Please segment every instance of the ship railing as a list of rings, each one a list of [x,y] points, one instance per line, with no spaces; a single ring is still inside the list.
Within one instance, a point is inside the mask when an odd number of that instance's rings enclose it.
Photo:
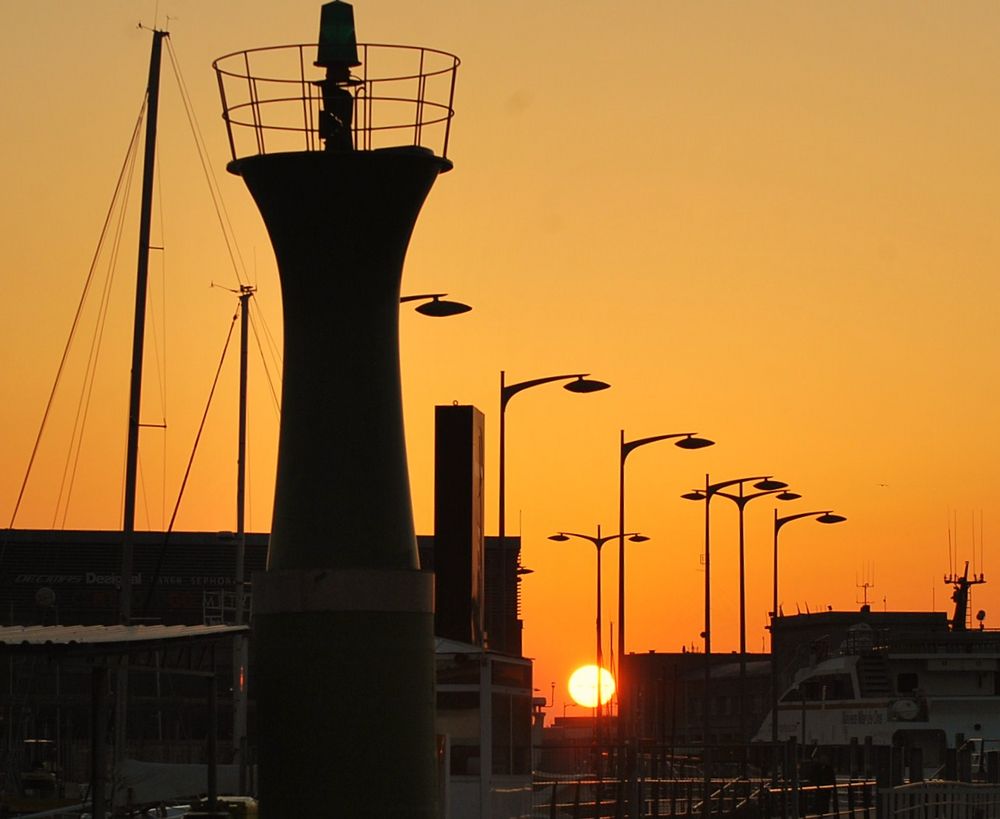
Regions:
[[[253,49],[228,54],[214,61],[232,158],[237,159],[254,155],[323,150],[325,146],[321,133],[324,69],[313,64],[318,50],[315,44],[297,44]],[[424,148],[446,159],[450,134],[458,57],[447,52],[416,46],[381,44],[358,44],[359,67],[343,87],[353,95],[351,139],[355,151],[369,151],[381,148],[411,146]]]
[[[795,782],[781,782],[769,785],[765,789],[763,816],[836,817],[864,817],[868,819],[875,819],[877,796],[879,792],[876,781],[871,779],[853,779],[827,784],[802,784]]]
[[[893,654],[1000,654],[1000,631],[992,630],[966,632],[967,636],[951,633],[940,639],[928,638],[894,639],[888,642],[886,652]]]
[[[928,819],[941,816],[954,817],[958,819],[977,819],[981,817],[994,817],[1000,815],[1000,785],[957,782],[920,782],[884,789],[880,793],[881,809],[878,816],[896,819]]]
[[[674,777],[638,776],[632,779],[602,778],[589,775],[570,777],[549,775],[541,776],[535,775],[533,786],[532,815],[538,819],[577,819],[635,817],[662,817],[684,815],[700,815],[706,802],[703,779],[699,777]],[[745,811],[759,815],[767,794],[766,781],[761,779],[713,779],[709,784],[707,800],[710,813],[731,815]]]

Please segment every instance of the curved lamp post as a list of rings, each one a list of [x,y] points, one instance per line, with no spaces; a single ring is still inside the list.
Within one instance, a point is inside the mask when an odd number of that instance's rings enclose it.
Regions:
[[[621,538],[627,538],[632,542],[646,542],[649,538],[636,532],[622,533],[611,535],[601,536],[601,525],[597,525],[597,536],[568,532],[560,532],[549,537],[552,541],[565,542],[572,538],[576,538],[588,541],[596,547],[597,557],[596,590],[596,654],[597,676],[597,695],[595,709],[595,744],[599,747],[601,737],[600,726],[602,710],[601,672],[603,668],[601,596],[601,550],[604,544],[610,541]]]
[[[799,499],[801,495],[783,488],[773,488],[765,489],[749,494],[744,493],[745,481],[741,480],[738,483],[739,490],[738,494],[717,490],[715,494],[733,501],[737,505],[739,514],[739,582],[740,636],[739,734],[745,750],[746,736],[745,712],[746,674],[746,613],[745,590],[745,538],[744,511],[747,504],[754,499],[771,495],[782,501],[789,501]],[[704,500],[706,496],[700,489],[682,496],[690,500]],[[746,754],[742,758],[742,774],[746,775]],[[783,482],[770,480],[762,483],[771,486]]]
[[[744,483],[753,482],[756,489],[764,491],[785,489],[788,484],[774,479],[772,475],[750,476],[710,484],[710,476],[706,474],[704,489],[682,495],[684,499],[704,501],[705,507],[705,536],[704,556],[705,578],[704,648],[705,658],[703,696],[703,783],[704,794],[702,814],[707,817],[710,811],[710,801],[708,797],[710,782],[710,752],[709,747],[711,672],[711,620],[710,551],[710,504],[713,496],[726,488]]]
[[[818,522],[824,524],[833,524],[845,521],[846,517],[832,512],[832,510],[804,512],[781,517],[775,508],[773,530],[773,573],[771,627],[771,736],[774,759],[772,769],[772,781],[776,781],[779,755],[778,750],[778,673],[774,639],[775,625],[778,615],[778,535],[782,527],[792,521],[811,517]]]
[[[505,383],[505,371],[500,372],[499,454],[498,529],[498,537],[500,552],[500,624],[501,630],[499,651],[509,652],[507,629],[506,603],[507,591],[505,522],[505,412],[507,405],[513,396],[527,389],[552,382],[567,381],[562,388],[575,393],[588,393],[609,389],[610,383],[588,378],[589,373],[577,373],[544,377],[511,384]]]
[[[400,303],[416,301],[423,302],[414,308],[418,312],[424,315],[435,317],[444,317],[461,314],[472,310],[471,306],[457,301],[443,300],[447,293],[409,295],[400,297]]]
[[[714,445],[715,441],[698,437],[697,433],[676,433],[659,435],[626,441],[624,430],[620,430],[619,490],[619,542],[618,565],[618,642],[619,660],[618,699],[618,741],[620,748],[624,748],[625,728],[620,701],[623,661],[626,652],[625,641],[625,465],[628,455],[637,448],[660,441],[673,440],[676,447],[688,450],[695,450]]]

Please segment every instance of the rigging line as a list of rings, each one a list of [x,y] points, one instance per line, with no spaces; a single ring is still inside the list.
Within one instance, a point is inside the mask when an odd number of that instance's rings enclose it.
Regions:
[[[986,571],[986,542],[983,538],[983,511],[981,508],[979,511],[979,569],[982,573]]]
[[[207,149],[177,60],[171,42],[167,40],[167,51],[190,127],[200,162],[235,274],[240,284],[245,284],[249,281],[246,271],[246,266],[235,238],[235,232],[224,203],[218,183],[211,165],[207,159]]]
[[[75,451],[64,503],[62,484],[57,499],[57,515],[59,504],[63,502],[63,529],[67,519],[74,486],[95,384],[99,359],[109,311],[112,289],[124,232],[127,213],[126,206],[135,176],[134,172],[138,154],[137,150],[132,153],[132,159],[121,198],[114,234],[110,244],[109,257],[94,334],[88,356],[78,409],[71,440],[70,452]]]
[[[156,381],[159,392],[161,420],[164,440],[166,436],[165,348],[166,337],[165,326],[165,297],[164,232],[162,187],[159,162],[155,168],[157,183],[156,187],[159,204],[157,211],[160,221],[160,240],[158,246],[160,250],[161,308],[163,315],[163,337],[157,332],[156,311],[151,309],[154,296],[151,286],[146,292],[146,313],[149,318],[148,327],[153,338],[151,346],[157,377]],[[138,471],[141,483],[143,507],[146,515],[146,526],[152,529],[149,495],[147,491],[145,477],[139,465]],[[161,344],[164,348],[164,355],[162,359],[160,354]]]
[[[977,572],[976,528],[975,525],[975,511],[973,510],[971,514],[971,535],[972,557],[972,569],[973,577],[975,577]]]
[[[62,529],[65,527],[83,445],[87,421],[96,379],[98,364],[109,311],[114,276],[121,247],[127,213],[126,206],[131,190],[138,151],[133,151],[120,201],[114,234],[110,242],[110,250],[96,323],[86,364],[82,386],[61,485],[59,490],[54,517],[58,515],[59,505],[63,506]]]
[[[20,489],[12,512],[8,528],[12,530],[19,510],[39,447],[59,383],[63,372],[94,272],[96,262],[113,210],[113,204],[117,199],[128,162],[129,155],[135,148],[146,108],[146,102],[144,98],[120,174],[116,183],[110,207],[100,234],[98,244],[85,282],[84,289],[71,326],[70,333],[59,364],[53,386],[48,399]],[[0,563],[2,565],[6,544],[0,551]]]
[[[268,343],[274,361],[278,370],[281,371],[281,361],[282,357],[280,353],[276,342],[264,315],[258,311],[260,321],[264,332],[264,336]]]
[[[162,529],[166,514],[166,499],[167,477],[167,434],[161,435],[161,475],[160,477],[162,490],[160,494],[161,498],[159,522]]]
[[[267,349],[271,356],[272,363],[279,374],[282,370],[282,358],[272,334],[261,311],[257,310],[251,317],[258,316],[262,327],[264,339],[267,343]],[[264,355],[263,347],[261,344],[260,336],[257,336],[258,346],[261,352],[262,360]],[[255,324],[255,334],[257,333]]]
[[[247,425],[246,448],[245,446],[247,468],[245,472],[244,502],[245,506],[244,534],[247,530],[252,531],[253,509],[252,499],[253,495],[252,471],[248,468],[251,461],[251,442],[252,438],[250,434],[250,418],[251,412],[249,406],[246,413]]]
[[[167,334],[167,287],[169,279],[167,273],[166,232],[165,217],[166,209],[163,204],[162,163],[156,163],[155,170],[158,178],[157,189],[159,200],[159,206],[157,210],[160,226],[160,280],[161,284],[160,295],[161,325],[163,334],[162,343],[162,363],[160,356],[160,346],[154,343],[159,390],[162,427],[163,433],[160,437],[161,447],[161,482],[159,524],[161,529],[166,518],[167,460],[167,443],[169,435],[167,428],[168,406],[168,357]],[[156,322],[153,318],[153,333],[156,338]],[[169,45],[170,40],[166,38]]]
[[[276,413],[280,416],[280,401],[271,374],[257,328],[257,324],[254,320],[253,312],[250,317],[250,322],[254,335],[260,357],[273,402]]]
[[[150,293],[151,288],[147,290],[147,300],[146,311],[150,318],[151,332],[153,339],[152,349],[153,349],[160,403],[161,419],[164,425],[166,424],[166,361],[165,357],[166,337],[166,298],[165,229],[161,167],[162,163],[157,163],[155,170],[157,177],[156,187],[158,199],[157,213],[160,224],[160,238],[158,246],[159,251],[161,287],[160,296],[161,319],[163,335],[162,339],[157,331],[156,312],[149,307],[154,295]],[[164,352],[161,362],[161,345]]]
[[[282,370],[282,357],[278,349],[278,346],[264,317],[259,311],[257,311],[260,316],[260,320],[264,331],[265,336],[275,364],[279,372]]]
[[[238,311],[233,316],[226,338],[218,366],[212,383],[207,401],[195,438],[167,529],[164,534],[164,540],[160,550],[155,571],[147,592],[143,607],[143,616],[147,615],[153,592],[158,583],[170,536],[178,514],[180,506],[193,465],[198,446],[207,421],[209,411],[221,374],[238,316]]]
[[[141,452],[137,454],[137,474],[143,506],[146,518],[146,524],[148,528],[152,528],[150,523],[151,517],[149,507],[149,501],[146,486],[145,476],[142,470],[142,459]]]

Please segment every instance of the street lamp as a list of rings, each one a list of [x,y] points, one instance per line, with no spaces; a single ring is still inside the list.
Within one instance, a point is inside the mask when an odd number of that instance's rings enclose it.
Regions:
[[[508,385],[505,381],[505,371],[500,372],[499,454],[498,535],[500,555],[500,615],[501,637],[499,650],[506,652],[510,650],[507,641],[506,593],[507,589],[505,522],[505,410],[512,397],[523,390],[551,382],[568,381],[562,388],[575,393],[587,393],[599,391],[609,388],[610,383],[588,378],[589,373],[580,373],[551,376],[529,380]]]
[[[787,501],[799,499],[801,495],[783,488],[768,488],[749,494],[744,493],[745,480],[738,480],[739,494],[718,490],[714,493],[732,501],[738,506],[739,532],[739,585],[740,637],[739,733],[742,742],[746,742],[745,708],[746,684],[746,613],[745,590],[745,540],[744,511],[747,504],[752,500],[773,494],[778,500]],[[696,490],[683,496],[691,500],[705,500],[704,491]],[[771,480],[757,483],[775,487],[783,482]],[[743,767],[742,774],[746,774],[746,754],[742,758]]]
[[[447,293],[409,295],[400,297],[400,303],[415,301],[423,302],[415,307],[416,311],[424,315],[435,317],[444,317],[461,314],[472,310],[471,306],[457,301],[443,300]]]
[[[746,477],[710,484],[710,476],[706,473],[704,489],[682,495],[684,499],[705,501],[705,537],[704,556],[705,578],[704,648],[705,658],[703,696],[703,785],[704,793],[702,814],[707,816],[710,809],[710,801],[708,795],[710,782],[709,749],[711,670],[710,539],[710,503],[713,496],[725,488],[746,482],[754,481],[754,487],[761,491],[786,489],[787,483],[775,480],[772,475]]]
[[[602,710],[602,674],[603,666],[601,596],[601,550],[604,544],[610,541],[621,538],[627,538],[632,542],[644,542],[650,539],[639,533],[633,532],[602,536],[599,524],[596,536],[570,532],[560,532],[549,537],[552,541],[565,542],[572,538],[576,538],[588,541],[596,547],[597,559],[596,586],[596,663],[597,669],[596,700],[594,717],[595,729],[595,743],[599,748],[601,738],[600,721]]]
[[[619,494],[619,533],[625,533],[625,465],[628,455],[637,448],[660,441],[674,439],[674,445],[680,449],[695,450],[714,445],[714,441],[708,439],[697,437],[697,433],[678,433],[659,435],[626,441],[624,430],[620,430]],[[624,746],[624,723],[620,701],[622,685],[622,672],[626,650],[625,645],[625,534],[619,534],[618,572],[618,629],[619,675],[617,693],[619,706],[618,711],[618,742],[621,750]]]
[[[790,521],[811,517],[821,524],[833,524],[845,521],[846,517],[832,512],[832,510],[806,512],[780,517],[775,508],[773,530],[773,571],[771,629],[771,738],[774,757],[772,769],[772,781],[776,781],[778,762],[778,679],[777,658],[775,652],[775,624],[778,617],[778,535],[781,528]]]

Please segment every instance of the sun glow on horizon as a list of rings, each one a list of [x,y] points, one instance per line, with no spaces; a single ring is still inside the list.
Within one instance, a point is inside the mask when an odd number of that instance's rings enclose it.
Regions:
[[[568,683],[568,690],[571,697],[577,704],[585,707],[594,708],[598,703],[598,669],[596,665],[590,664],[578,668],[570,677]],[[607,703],[613,696],[616,686],[614,678],[608,670],[601,668],[600,673],[600,701],[602,705]]]

